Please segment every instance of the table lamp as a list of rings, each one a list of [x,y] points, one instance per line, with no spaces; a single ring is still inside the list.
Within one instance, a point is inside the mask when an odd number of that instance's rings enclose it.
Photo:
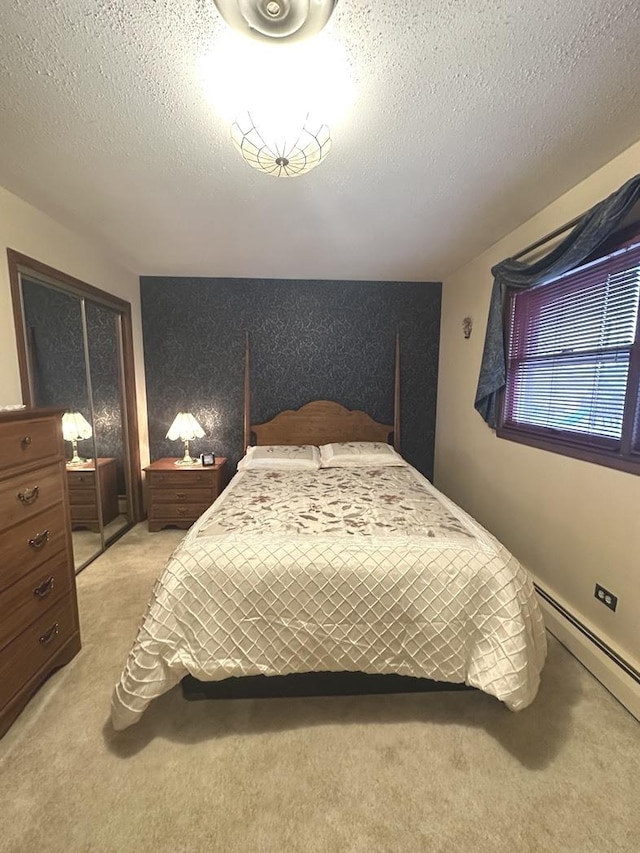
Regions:
[[[87,461],[78,455],[77,444],[78,440],[87,439],[92,437],[92,427],[80,412],[66,412],[62,418],[62,428],[64,440],[72,442],[72,459],[66,465],[78,465],[83,464]]]
[[[198,422],[192,414],[188,412],[179,412],[172,423],[165,437],[171,440],[180,440],[184,441],[184,454],[183,458],[176,461],[175,465],[191,465],[196,464],[198,460],[191,457],[189,451],[189,441],[197,438],[201,438],[205,435],[204,431]]]

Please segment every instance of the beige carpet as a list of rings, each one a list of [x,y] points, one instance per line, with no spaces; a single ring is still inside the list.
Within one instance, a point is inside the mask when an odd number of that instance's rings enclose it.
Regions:
[[[492,851],[575,853],[640,850],[640,725],[553,639],[540,693],[532,707],[516,716],[491,697],[475,693],[185,703],[178,688],[155,702],[136,727],[115,735],[108,724],[109,700],[157,572],[182,536],[177,530],[151,534],[138,525],[78,577],[83,649],[76,659],[47,682],[0,743],[0,850],[23,853],[165,851],[240,853],[346,853]]]

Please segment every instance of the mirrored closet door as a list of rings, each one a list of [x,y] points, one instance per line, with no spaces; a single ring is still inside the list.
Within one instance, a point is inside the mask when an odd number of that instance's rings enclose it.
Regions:
[[[67,453],[67,479],[69,490],[75,570],[81,570],[141,517],[139,458],[133,377],[130,311],[128,303],[9,250],[9,257],[15,320],[24,402],[31,406],[55,406],[65,408],[62,427]]]

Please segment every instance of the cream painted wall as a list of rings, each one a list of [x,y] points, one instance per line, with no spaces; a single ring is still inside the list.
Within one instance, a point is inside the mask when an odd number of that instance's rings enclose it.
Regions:
[[[141,451],[143,466],[148,460],[148,438],[139,285],[139,276],[127,269],[98,245],[66,228],[42,212],[0,187],[0,406],[22,402],[19,375],[6,249],[11,248],[123,299],[131,303],[136,384]]]
[[[591,207],[640,171],[640,141],[449,278],[443,285],[435,470],[435,485],[461,505],[494,534],[522,561],[539,583],[630,662],[640,669],[640,632],[637,625],[640,608],[640,477],[496,438],[472,407],[483,346],[492,280],[489,268]],[[617,610],[614,614],[593,597],[596,580],[620,597]],[[461,321],[469,314],[475,320],[472,338],[464,340]]]

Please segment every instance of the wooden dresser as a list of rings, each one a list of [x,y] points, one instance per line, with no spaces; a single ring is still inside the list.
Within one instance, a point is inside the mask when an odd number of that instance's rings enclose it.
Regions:
[[[174,526],[186,530],[213,502],[226,486],[226,458],[216,458],[215,466],[177,466],[174,458],[166,458],[155,461],[145,468],[148,500],[148,530],[155,532],[166,526]]]
[[[4,734],[34,692],[53,670],[70,661],[80,649],[80,639],[72,549],[64,447],[61,424],[62,410],[44,409],[25,409],[11,412],[0,412],[0,736]]]
[[[67,472],[72,528],[87,528],[95,532],[100,532],[98,509],[98,485],[100,493],[103,523],[105,527],[118,516],[117,471],[115,458],[96,458],[79,465],[67,466]]]

